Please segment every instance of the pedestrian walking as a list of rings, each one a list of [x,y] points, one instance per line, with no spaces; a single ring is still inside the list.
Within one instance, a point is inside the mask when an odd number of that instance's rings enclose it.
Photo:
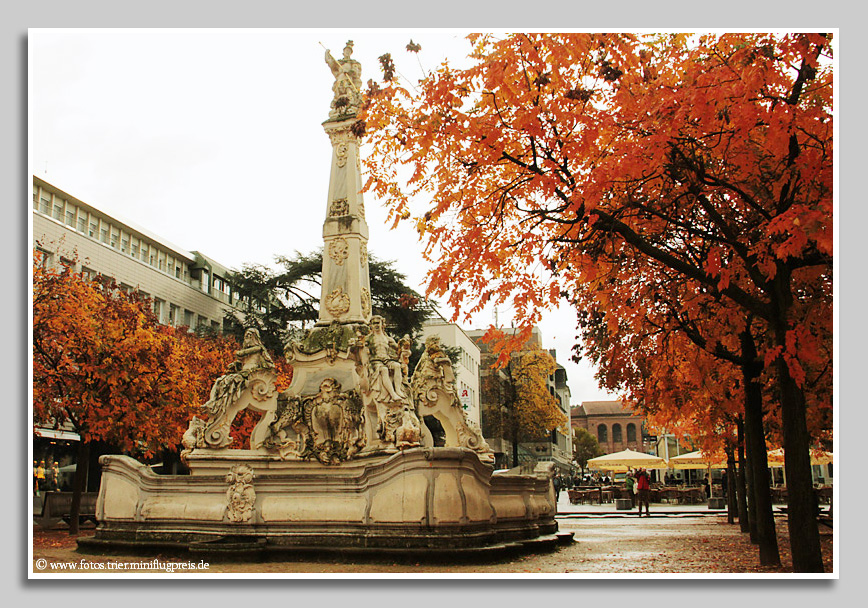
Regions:
[[[646,513],[650,518],[650,479],[648,473],[644,468],[639,468],[636,474],[636,486],[638,490],[637,494],[638,500],[638,507],[639,515],[641,518],[642,512],[642,505],[644,504],[646,509]]]

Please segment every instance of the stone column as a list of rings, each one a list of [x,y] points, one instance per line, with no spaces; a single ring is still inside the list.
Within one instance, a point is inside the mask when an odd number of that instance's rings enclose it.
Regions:
[[[333,150],[325,221],[323,227],[324,250],[323,257],[323,285],[317,326],[328,325],[334,321],[342,323],[368,323],[371,317],[371,301],[367,251],[368,233],[363,200],[358,138],[351,130],[356,120],[354,114],[326,121],[323,126],[331,141]]]

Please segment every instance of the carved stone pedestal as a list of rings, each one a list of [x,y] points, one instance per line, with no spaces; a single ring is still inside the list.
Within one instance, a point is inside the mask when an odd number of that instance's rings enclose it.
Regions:
[[[541,466],[531,475],[492,474],[491,467],[482,463],[474,451],[464,448],[414,448],[390,455],[360,457],[333,466],[311,461],[286,461],[261,451],[241,450],[195,450],[187,457],[193,473],[188,476],[160,476],[128,456],[103,456],[100,460],[104,473],[96,510],[100,524],[94,538],[80,543],[83,550],[117,547],[157,547],[189,550],[241,539],[259,550],[348,550],[377,549],[403,551],[440,550],[455,552],[557,543],[551,465]]]

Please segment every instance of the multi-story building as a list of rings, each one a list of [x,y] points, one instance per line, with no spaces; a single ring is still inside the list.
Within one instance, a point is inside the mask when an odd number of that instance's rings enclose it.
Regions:
[[[49,266],[65,265],[88,276],[111,276],[122,290],[135,290],[152,299],[155,314],[162,324],[222,331],[225,310],[239,303],[238,294],[232,291],[228,269],[198,252],[184,250],[145,230],[118,219],[80,200],[38,177],[33,176],[32,215],[33,244],[39,263]],[[40,468],[58,472],[47,489],[69,489],[79,436],[70,429],[35,429],[34,452],[34,479]],[[95,490],[100,475],[92,457],[92,470],[88,481],[89,489]]]
[[[482,364],[480,372],[482,432],[495,454],[497,467],[504,468],[515,465],[512,460],[514,438],[507,432],[509,413],[507,405],[511,398],[510,376],[506,370],[492,368],[496,358],[481,340],[486,330],[474,330],[466,333],[480,346]],[[575,469],[572,460],[572,440],[569,422],[570,395],[565,367],[558,365],[556,369],[546,380],[547,386],[564,416],[564,425],[552,431],[549,436],[533,441],[522,441],[519,446],[519,460],[552,461],[560,472],[567,473]],[[542,348],[542,337],[538,328],[534,328],[525,348]],[[550,349],[549,354],[556,359],[556,352]],[[513,353],[513,359],[520,357],[522,353]]]
[[[480,361],[480,350],[476,343],[458,325],[449,322],[439,316],[430,318],[425,321],[422,331],[421,340],[423,341],[432,335],[438,336],[442,345],[447,347],[459,349],[459,356],[458,365],[453,367],[455,374],[455,385],[462,403],[462,407],[471,421],[479,427],[481,423],[480,414],[479,387]]]
[[[120,220],[34,176],[33,181],[33,245],[45,265],[63,264],[87,275],[103,275],[113,277],[122,289],[137,290],[152,299],[154,311],[162,324],[222,330],[225,309],[238,304],[238,294],[232,291],[228,269],[198,252],[184,250],[145,230]]]
[[[617,400],[611,401],[586,401],[571,409],[570,419],[572,428],[584,428],[596,437],[604,453],[612,453],[627,449],[645,452],[653,451],[654,445],[645,428],[645,417],[635,413],[630,403]]]

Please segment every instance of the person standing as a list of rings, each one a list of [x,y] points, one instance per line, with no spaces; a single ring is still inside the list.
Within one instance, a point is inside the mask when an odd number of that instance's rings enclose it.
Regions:
[[[636,483],[637,491],[639,516],[641,517],[643,504],[645,505],[646,513],[650,518],[650,479],[647,472],[644,468],[640,468],[636,475]]]
[[[633,471],[628,471],[627,475],[625,479],[625,489],[631,501],[631,509],[635,506],[636,502],[635,484],[635,480],[634,476]]]

